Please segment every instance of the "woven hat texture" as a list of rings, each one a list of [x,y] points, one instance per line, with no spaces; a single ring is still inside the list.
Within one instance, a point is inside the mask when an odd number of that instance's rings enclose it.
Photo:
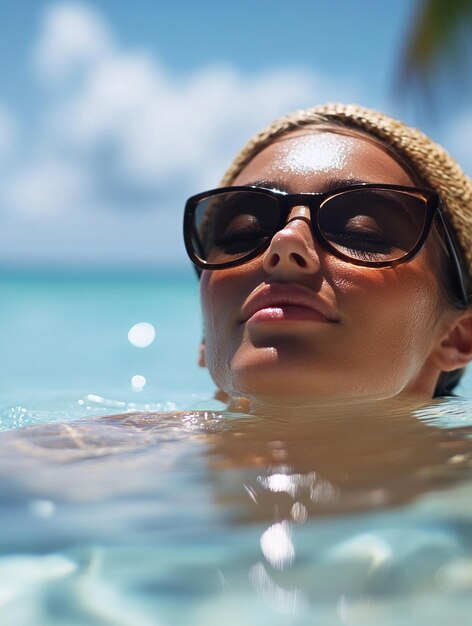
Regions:
[[[442,200],[444,210],[455,232],[466,261],[469,274],[472,277],[472,181],[463,171],[457,162],[440,146],[420,131],[384,114],[356,105],[328,104],[296,111],[278,119],[251,138],[235,158],[222,180],[222,186],[229,185],[253,157],[276,138],[286,133],[311,125],[322,125],[330,122],[361,130],[378,139],[404,157],[411,166],[424,185],[436,191]]]

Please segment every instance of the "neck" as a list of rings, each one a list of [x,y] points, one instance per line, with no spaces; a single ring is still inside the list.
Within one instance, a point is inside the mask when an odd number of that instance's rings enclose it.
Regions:
[[[382,414],[382,415],[399,413],[409,414],[431,403],[431,398],[424,396],[409,395],[384,398],[338,399],[340,398],[326,399],[304,403],[286,400],[282,403],[273,401],[261,401],[260,399],[232,398],[229,403],[228,410],[232,412],[244,413],[256,416],[271,418],[287,418],[291,420],[320,417],[329,418],[335,417],[339,420],[344,415],[350,419]]]

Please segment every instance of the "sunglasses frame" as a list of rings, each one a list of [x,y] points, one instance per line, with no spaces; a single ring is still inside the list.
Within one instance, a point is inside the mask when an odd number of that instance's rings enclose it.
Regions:
[[[214,189],[191,196],[186,202],[184,216],[184,240],[187,253],[199,273],[203,270],[221,270],[242,265],[259,256],[268,248],[274,235],[285,226],[290,210],[295,206],[304,206],[310,209],[310,228],[315,241],[319,243],[324,250],[339,259],[352,265],[370,268],[392,268],[410,261],[416,257],[424,246],[430,232],[434,217],[437,215],[443,228],[446,243],[451,260],[457,271],[458,284],[461,294],[461,304],[467,305],[468,298],[465,286],[466,273],[460,259],[459,248],[454,234],[445,217],[438,194],[434,190],[408,186],[364,183],[343,187],[327,192],[303,193],[293,194],[282,191],[255,186],[233,186]],[[388,190],[424,197],[425,205],[425,218],[422,232],[412,249],[400,258],[387,261],[367,261],[353,258],[340,252],[325,238],[319,226],[318,219],[319,210],[324,203],[339,195],[349,192],[369,189]],[[232,192],[251,192],[275,199],[280,207],[280,217],[271,237],[250,252],[233,260],[216,264],[206,262],[198,256],[192,241],[195,213],[198,205],[201,200]]]

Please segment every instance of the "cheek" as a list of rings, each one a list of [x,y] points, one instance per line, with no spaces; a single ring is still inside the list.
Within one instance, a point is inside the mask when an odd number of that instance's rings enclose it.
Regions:
[[[223,381],[230,368],[231,359],[232,355],[242,340],[242,328],[237,322],[238,305],[241,301],[237,281],[233,281],[227,276],[228,272],[207,272],[202,273],[200,292],[205,341],[206,366],[217,385],[224,386]]]
[[[211,331],[216,330],[220,327],[225,325],[229,320],[232,302],[234,299],[235,289],[231,282],[225,279],[224,272],[216,272],[204,271],[202,274],[200,288],[200,297],[205,330]],[[206,340],[212,340],[209,335]]]
[[[339,272],[336,279],[336,289],[341,307],[345,311],[343,365],[346,372],[346,378],[361,396],[372,389],[378,394],[391,397],[400,393],[418,380],[431,352],[438,333],[440,314],[437,286],[430,273],[420,266],[411,265],[389,270],[354,270],[343,275]]]
[[[338,272],[334,273],[336,288],[341,304],[346,303],[346,310],[352,314],[352,323],[361,324],[371,330],[369,344],[377,342],[380,350],[387,345],[393,354],[404,355],[411,359],[416,354],[422,359],[424,350],[430,345],[434,329],[439,319],[440,313],[439,295],[437,282],[429,265],[419,261],[414,261],[409,264],[395,268],[382,270],[375,269],[355,268],[343,273],[340,267]]]

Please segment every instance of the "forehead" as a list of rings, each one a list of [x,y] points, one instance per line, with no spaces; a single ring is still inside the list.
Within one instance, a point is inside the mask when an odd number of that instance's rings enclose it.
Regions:
[[[334,130],[304,129],[286,135],[276,140],[256,155],[235,178],[233,185],[243,184],[266,183],[277,184],[292,191],[321,191],[324,184],[339,181],[341,187],[344,181],[409,185],[414,185],[413,180],[405,169],[381,143],[350,129]]]

